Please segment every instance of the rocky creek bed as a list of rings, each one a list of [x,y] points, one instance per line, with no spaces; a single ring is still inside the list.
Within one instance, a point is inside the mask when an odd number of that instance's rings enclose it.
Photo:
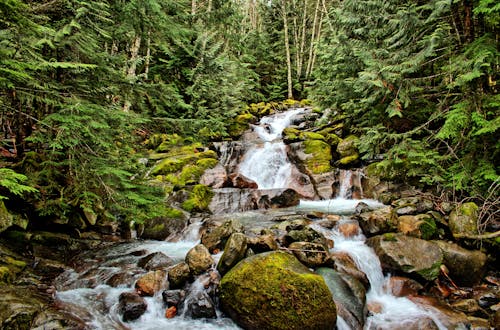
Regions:
[[[294,109],[293,113],[277,114],[258,123],[248,115],[241,126],[245,128],[253,121],[253,129],[244,132],[240,141],[218,142],[207,148],[196,145],[179,146],[169,137],[162,136],[156,151],[150,155],[151,167],[149,176],[165,187],[171,211],[168,215],[140,224],[101,223],[96,219],[80,219],[84,227],[54,227],[52,232],[28,230],[15,218],[2,211],[0,255],[0,328],[5,329],[220,329],[225,328],[278,329],[492,329],[500,327],[500,283],[497,262],[498,242],[494,240],[477,241],[479,209],[475,203],[449,203],[406,185],[382,180],[360,163],[354,136],[345,134],[340,122],[316,129],[310,122],[316,119],[309,109]]]

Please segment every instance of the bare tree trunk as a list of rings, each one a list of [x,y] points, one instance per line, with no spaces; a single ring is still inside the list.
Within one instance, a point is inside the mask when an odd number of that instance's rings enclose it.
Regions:
[[[320,42],[321,36],[322,25],[324,18],[324,14],[322,11],[320,18],[318,28],[318,30],[316,34],[316,42],[314,43],[318,44]],[[311,75],[313,71],[316,59],[317,51],[316,53],[316,49],[314,46],[313,52],[311,65],[310,72]]]
[[[197,5],[196,0],[192,0],[191,3],[191,15],[193,15],[193,17],[196,13],[197,9]]]
[[[288,99],[293,99],[292,78],[292,70],[291,61],[290,48],[288,31],[288,27],[286,7],[286,1],[288,0],[283,0],[281,1],[282,9],[282,13],[284,25],[285,41],[286,58],[287,64],[287,78],[288,92],[288,96],[287,94]]]
[[[300,42],[300,50],[298,53],[300,54],[297,65],[297,75],[298,79],[300,79],[302,75],[302,66],[303,68],[305,53],[304,55],[305,41],[306,34],[307,14],[307,8],[308,0],[304,0],[304,8],[303,13],[302,28]]]
[[[308,63],[307,65],[305,77],[307,79],[311,73],[312,69],[313,55],[314,48],[314,44],[316,40],[316,29],[318,22],[318,16],[319,8],[321,0],[317,0],[314,14],[313,25],[312,33],[310,42],[309,51]]]

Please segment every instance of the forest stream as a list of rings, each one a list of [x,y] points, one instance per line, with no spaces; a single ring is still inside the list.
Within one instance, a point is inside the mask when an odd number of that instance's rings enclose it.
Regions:
[[[217,287],[221,279],[219,272],[223,250],[213,249],[211,255],[202,257],[211,260],[204,270],[186,280],[184,284],[169,287],[170,270],[188,260],[186,254],[202,241],[218,221],[218,226],[241,226],[237,231],[254,238],[263,233],[270,233],[279,244],[274,247],[285,252],[287,248],[277,234],[288,231],[289,238],[291,228],[310,231],[317,237],[311,241],[331,242],[326,254],[343,257],[335,262],[336,267],[330,268],[333,263],[307,264],[310,269],[321,267],[318,273],[322,274],[331,290],[337,309],[336,325],[338,329],[449,329],[467,329],[469,325],[458,313],[443,312],[422,298],[406,297],[391,286],[397,286],[388,273],[384,274],[379,259],[373,248],[365,244],[366,239],[355,215],[364,212],[370,212],[384,208],[384,204],[372,199],[363,199],[358,174],[350,170],[339,171],[339,181],[336,198],[324,200],[301,200],[298,205],[279,209],[250,209],[249,205],[241,202],[242,196],[255,196],[255,188],[222,188],[217,192],[212,205],[224,205],[225,210],[213,210],[214,216],[202,219],[193,219],[188,227],[172,241],[134,241],[121,243],[99,251],[85,251],[70,261],[74,266],[57,277],[54,283],[56,289],[55,298],[58,306],[78,319],[89,329],[227,329],[240,328],[219,307],[220,301]],[[245,140],[246,150],[235,167],[245,180],[257,183],[261,200],[264,193],[274,195],[284,191],[292,184],[292,164],[287,155],[287,147],[282,140],[282,131],[307,109],[297,109],[264,118],[247,133]],[[122,302],[123,293],[141,292],[141,288],[136,282],[152,269],[154,291],[127,303]],[[165,314],[172,305],[176,312],[167,318]],[[173,303],[169,297],[181,293],[181,297]],[[345,259],[354,261],[354,265],[345,268]],[[234,199],[235,194],[239,194],[237,205],[229,205]],[[360,192],[357,199],[352,198],[352,191]],[[406,278],[404,286],[411,286],[412,280]],[[231,163],[226,155],[221,158],[225,163]],[[412,296],[417,294],[416,290],[409,290]],[[299,325],[289,325],[293,329]],[[251,316],[259,319],[258,314]]]

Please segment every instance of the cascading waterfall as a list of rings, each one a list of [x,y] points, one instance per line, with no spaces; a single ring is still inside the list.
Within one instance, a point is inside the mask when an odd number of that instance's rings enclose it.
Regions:
[[[260,138],[260,142],[247,151],[239,167],[239,172],[257,183],[259,189],[272,189],[285,188],[291,173],[291,165],[288,159],[285,145],[281,139],[283,129],[290,125],[293,118],[305,110],[301,108],[262,118],[258,126],[254,126],[254,130]]]
[[[323,233],[326,237],[334,241],[334,247],[331,251],[338,252],[344,252],[350,255],[360,271],[366,274],[370,285],[370,289],[367,294],[367,304],[374,303],[378,304],[381,308],[380,313],[369,316],[365,324],[364,329],[381,329],[402,328],[406,325],[410,325],[420,319],[432,319],[440,330],[446,330],[446,328],[433,313],[426,310],[404,297],[396,297],[389,292],[385,284],[388,283],[389,276],[384,277],[379,259],[373,250],[365,244],[366,237],[361,233],[353,237],[346,238],[336,229],[329,230],[317,225],[313,225],[316,230]],[[337,327],[345,329],[344,320],[341,319]]]
[[[114,287],[107,284],[109,279],[116,274],[125,273],[133,280],[145,272],[136,266],[142,251],[147,253],[162,252],[177,261],[183,260],[189,249],[199,243],[201,221],[192,223],[186,230],[182,239],[178,242],[140,241],[117,245],[106,251],[99,251],[89,256],[84,254],[80,259],[89,266],[82,270],[69,270],[59,276],[56,282],[56,300],[63,305],[66,310],[85,322],[89,329],[220,329],[239,329],[229,318],[222,317],[219,310],[215,319],[193,319],[185,314],[186,308],[173,319],[165,319],[165,307],[160,294],[145,298],[148,304],[147,311],[137,320],[124,323],[118,311],[118,298],[121,293],[133,291],[133,287],[129,285]],[[313,228],[335,242],[334,251],[343,251],[349,254],[361,271],[365,273],[370,283],[370,289],[367,295],[367,301],[381,305],[381,312],[368,317],[364,328],[368,330],[374,329],[401,328],[417,319],[431,318],[440,329],[445,329],[436,317],[407,299],[395,297],[388,292],[384,285],[387,281],[382,272],[380,262],[373,250],[365,244],[365,238],[360,232],[357,236],[346,238],[335,229],[329,229],[313,224]],[[305,110],[297,109],[264,118],[254,129],[260,139],[245,155],[239,167],[240,173],[255,181],[260,189],[286,188],[291,168],[281,136],[283,129],[290,125],[292,118]],[[296,211],[316,211],[339,214],[353,214],[358,204],[362,202],[372,209],[384,206],[377,201],[368,199],[351,199],[353,175],[351,171],[341,171],[337,197],[333,199],[320,201],[301,201]],[[188,302],[203,294],[204,286],[201,278],[197,278],[190,286],[186,300]],[[223,164],[227,165],[232,154],[234,145],[223,145],[222,156]],[[338,316],[337,328],[341,330],[350,330],[348,323]],[[247,192],[239,198],[248,199],[251,192]],[[213,257],[217,262],[219,254]],[[226,209],[232,209],[229,204]],[[227,203],[237,202],[232,200]]]

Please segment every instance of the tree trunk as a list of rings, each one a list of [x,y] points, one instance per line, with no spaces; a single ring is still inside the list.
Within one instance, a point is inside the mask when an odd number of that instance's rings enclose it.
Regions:
[[[316,40],[315,35],[316,37],[316,28],[318,21],[318,14],[321,0],[317,0],[314,15],[312,33],[310,43],[309,52],[308,63],[307,65],[305,78],[307,79],[311,73],[312,69],[313,59],[314,44]]]
[[[289,38],[288,31],[288,27],[286,7],[286,1],[288,0],[283,0],[281,1],[282,9],[282,13],[284,26],[285,42],[285,46],[287,66],[287,79],[288,93],[287,98],[289,99],[293,99],[292,78],[292,68],[290,50]]]
[[[191,15],[193,15],[193,17],[196,13],[197,9],[197,5],[196,0],[192,0],[191,3]]]
[[[136,36],[132,42],[131,46],[130,47],[130,54],[129,65],[126,72],[126,75],[129,80],[133,80],[136,76],[137,61],[140,47],[141,43],[141,38],[140,36]],[[131,104],[129,100],[125,100],[123,107],[123,111],[128,112],[131,106]]]
[[[300,50],[297,52],[300,54],[297,65],[297,75],[298,79],[300,79],[302,75],[302,69],[304,61],[305,54],[304,54],[306,34],[307,14],[307,8],[308,0],[304,0],[304,8],[303,13],[302,28],[300,40]]]

